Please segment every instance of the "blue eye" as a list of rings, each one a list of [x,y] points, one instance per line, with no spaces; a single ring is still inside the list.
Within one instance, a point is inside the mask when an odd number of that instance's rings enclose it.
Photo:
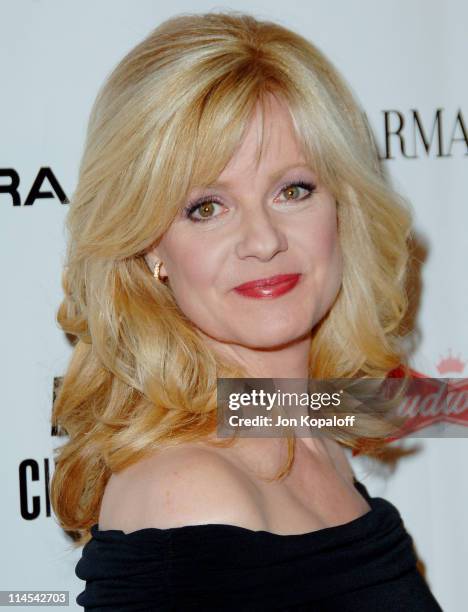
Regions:
[[[208,214],[206,217],[196,217],[192,215],[199,209],[205,212],[213,211],[216,204],[222,206],[222,203],[214,196],[212,197],[203,197],[189,204],[183,211],[184,216],[188,218],[193,222],[205,222],[215,218],[219,215]],[[285,201],[302,201],[308,199],[316,190],[316,186],[311,183],[300,181],[296,182],[290,182],[280,188],[279,193],[281,194],[289,190],[290,193],[294,194],[295,193],[300,195],[299,190],[301,189],[310,192],[300,197],[287,197]]]

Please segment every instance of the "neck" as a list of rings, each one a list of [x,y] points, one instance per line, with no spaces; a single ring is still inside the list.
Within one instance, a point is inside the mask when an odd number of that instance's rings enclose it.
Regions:
[[[307,379],[309,375],[309,357],[311,338],[310,333],[302,337],[283,345],[264,349],[247,347],[243,345],[232,344],[219,342],[207,336],[205,337],[206,343],[221,356],[243,367],[247,373],[248,378],[295,379]]]

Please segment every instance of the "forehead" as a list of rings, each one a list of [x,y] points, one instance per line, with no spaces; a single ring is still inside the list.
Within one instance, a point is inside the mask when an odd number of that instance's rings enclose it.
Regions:
[[[257,103],[242,140],[228,163],[219,176],[219,181],[227,181],[232,177],[254,175],[263,171],[273,174],[287,166],[306,165],[306,159],[297,138],[289,111],[285,103],[270,95],[261,103]]]
[[[264,99],[263,103],[258,102],[255,107],[254,112],[247,126],[245,134],[237,150],[220,176],[227,178],[230,174],[252,170],[262,167],[298,163],[305,163],[305,158],[296,137],[292,120],[285,103],[274,96],[270,95]]]

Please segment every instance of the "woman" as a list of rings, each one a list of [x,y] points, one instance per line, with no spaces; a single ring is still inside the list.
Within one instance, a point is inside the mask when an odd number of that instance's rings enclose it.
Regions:
[[[58,451],[52,486],[53,507],[63,528],[80,534],[76,544],[85,546],[75,573],[87,583],[76,602],[89,610],[441,610],[416,568],[412,542],[395,507],[386,500],[370,497],[364,485],[356,481],[343,447],[356,448],[363,437],[382,443],[391,427],[381,418],[359,422],[353,427],[329,427],[322,436],[217,438],[217,378],[288,378],[301,386],[311,378],[385,377],[398,366],[407,368],[400,325],[408,305],[404,287],[411,217],[407,204],[385,183],[363,114],[336,70],[310,42],[280,26],[235,13],[178,16],[163,23],[121,61],[99,93],[91,115],[78,183],[67,219],[69,242],[63,282],[65,297],[57,317],[64,330],[78,339],[54,407],[53,420],[70,438]]]

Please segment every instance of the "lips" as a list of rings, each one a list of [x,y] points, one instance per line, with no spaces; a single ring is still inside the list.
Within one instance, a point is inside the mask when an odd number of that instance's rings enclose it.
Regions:
[[[297,283],[301,275],[296,273],[297,274],[283,274],[261,279],[257,279],[237,286],[234,290],[244,296],[260,298],[265,297],[276,297],[291,290]]]
[[[269,286],[277,284],[282,282],[289,281],[299,276],[298,274],[283,274],[247,282],[234,288],[237,290],[243,290],[263,286]]]

